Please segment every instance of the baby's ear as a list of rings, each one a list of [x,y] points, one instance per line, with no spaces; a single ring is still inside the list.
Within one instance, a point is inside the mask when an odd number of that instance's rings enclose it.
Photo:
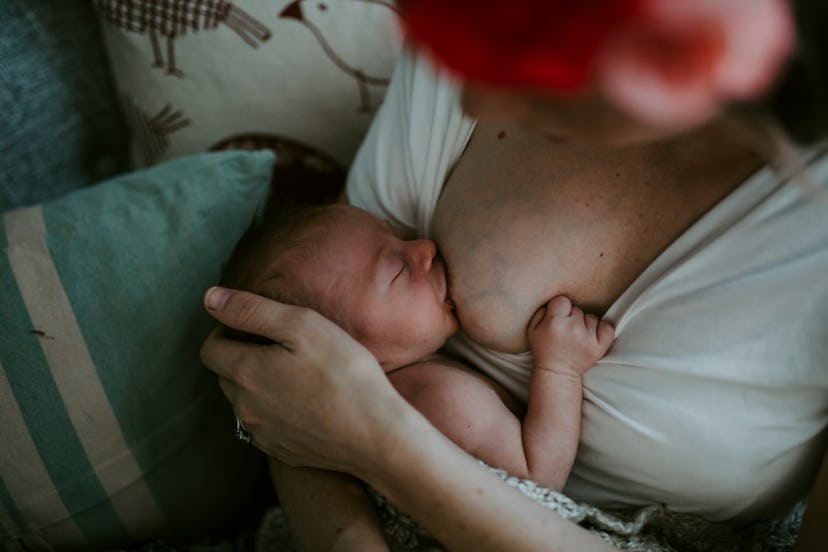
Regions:
[[[793,49],[794,27],[790,8],[784,0],[695,0],[691,2],[677,2],[670,0],[654,0],[646,4],[648,10],[640,23],[617,35],[602,55],[597,72],[598,82],[608,99],[623,111],[653,126],[681,129],[699,125],[715,117],[728,101],[754,99],[766,92]]]

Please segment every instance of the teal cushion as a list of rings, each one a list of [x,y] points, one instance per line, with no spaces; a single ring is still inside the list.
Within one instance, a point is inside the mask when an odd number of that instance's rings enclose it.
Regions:
[[[128,138],[125,121],[120,111],[95,12],[90,0],[3,0],[0,18],[0,164],[0,212],[64,195],[72,190],[95,183],[128,169]]]
[[[213,375],[201,365],[198,349],[214,323],[201,307],[203,291],[218,280],[222,264],[257,209],[265,200],[275,156],[269,152],[223,152],[197,155],[124,176],[47,203],[4,213],[0,232],[0,444],[0,548],[109,549],[149,539],[188,538],[233,525],[258,491],[267,488],[264,459],[255,449],[234,438],[234,416]]]

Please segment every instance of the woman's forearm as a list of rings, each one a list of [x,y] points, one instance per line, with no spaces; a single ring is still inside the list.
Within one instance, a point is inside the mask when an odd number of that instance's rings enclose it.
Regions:
[[[358,475],[416,520],[450,550],[479,552],[492,550],[525,551],[611,551],[613,547],[576,525],[565,520],[508,485],[469,456],[441,434],[413,409],[401,404],[397,411],[386,413],[396,428],[383,443],[385,453],[370,464],[360,468]]]

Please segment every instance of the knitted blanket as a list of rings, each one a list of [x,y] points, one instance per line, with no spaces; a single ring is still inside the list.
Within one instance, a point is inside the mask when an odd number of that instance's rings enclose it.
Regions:
[[[577,523],[621,550],[641,552],[684,552],[688,551],[713,552],[780,552],[789,550],[794,544],[804,512],[804,503],[798,504],[785,519],[757,521],[746,527],[736,528],[726,524],[709,522],[695,515],[677,514],[658,504],[628,511],[608,510],[577,502],[562,494],[540,486],[531,481],[510,476],[501,470],[490,468],[509,484],[562,517]],[[388,541],[394,552],[441,552],[445,549],[409,517],[399,511],[379,494],[371,492],[378,509]],[[278,507],[270,510],[264,518],[256,536],[256,552],[290,552],[292,548],[283,512]]]

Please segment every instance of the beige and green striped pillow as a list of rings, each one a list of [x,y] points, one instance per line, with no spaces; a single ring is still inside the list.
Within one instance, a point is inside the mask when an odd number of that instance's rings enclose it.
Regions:
[[[214,531],[233,523],[265,480],[262,457],[233,437],[233,415],[212,374],[202,367],[197,353],[213,323],[200,306],[204,289],[217,281],[224,260],[266,196],[274,159],[272,153],[223,152],[190,157],[124,176],[51,202],[5,213],[0,224],[0,528],[0,549],[109,549],[154,538],[185,538]]]

